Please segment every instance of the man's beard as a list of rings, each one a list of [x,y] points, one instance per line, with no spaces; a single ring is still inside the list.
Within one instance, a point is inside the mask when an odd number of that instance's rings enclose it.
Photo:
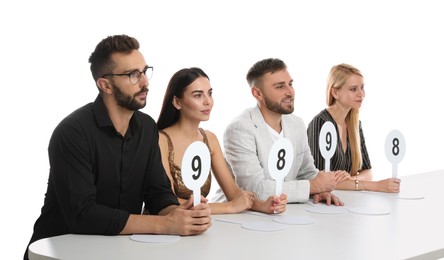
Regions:
[[[143,103],[139,103],[135,98],[138,94],[145,92],[147,92],[147,88],[145,87],[143,88],[133,96],[131,96],[127,95],[120,90],[121,89],[113,84],[112,85],[113,93],[115,94],[115,98],[118,105],[122,107],[132,111],[136,111],[140,109],[145,107],[146,103],[146,98]]]
[[[274,102],[265,97],[264,98],[265,104],[268,109],[273,112],[281,114],[289,114],[293,113],[294,109],[294,105],[292,103],[290,107],[285,107],[281,106],[281,104],[277,102]]]

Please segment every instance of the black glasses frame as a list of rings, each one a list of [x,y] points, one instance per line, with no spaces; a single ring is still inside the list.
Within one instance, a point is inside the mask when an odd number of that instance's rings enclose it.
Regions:
[[[133,85],[137,84],[139,82],[142,75],[143,74],[147,76],[149,81],[150,77],[151,78],[153,70],[153,67],[151,66],[147,66],[143,71],[135,70],[128,73],[124,73],[116,74],[110,73],[102,75],[102,78],[112,76],[128,76],[130,83]],[[151,70],[151,75],[148,76],[146,73],[149,70]],[[131,81],[132,78],[136,78],[138,80],[135,82]],[[136,73],[138,74],[133,74]]]

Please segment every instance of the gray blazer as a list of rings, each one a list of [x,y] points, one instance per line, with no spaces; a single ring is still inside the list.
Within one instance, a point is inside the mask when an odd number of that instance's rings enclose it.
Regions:
[[[270,196],[275,194],[275,182],[268,172],[268,158],[273,142],[265,121],[258,107],[256,106],[245,111],[231,122],[225,130],[223,140],[226,159],[235,177],[236,182],[242,189],[256,193],[260,198],[264,200]],[[318,172],[314,164],[308,143],[307,135],[305,125],[302,119],[293,114],[282,115],[282,125],[285,137],[291,141],[294,149],[294,156],[292,168],[284,180],[283,187],[283,193],[287,194],[289,202],[303,202],[309,200],[309,195],[310,185],[308,180],[315,177]]]

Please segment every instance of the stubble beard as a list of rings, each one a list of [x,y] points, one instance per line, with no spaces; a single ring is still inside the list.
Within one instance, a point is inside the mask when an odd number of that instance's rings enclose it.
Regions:
[[[266,107],[270,110],[270,111],[281,114],[289,114],[293,113],[294,109],[294,104],[292,103],[286,107],[282,106],[281,103],[275,102],[272,101],[267,98],[264,99]]]
[[[115,98],[116,101],[118,105],[131,111],[136,111],[145,107],[146,105],[146,99],[141,103],[136,100],[136,96],[141,93],[148,91],[145,87],[141,89],[138,93],[134,94],[134,96],[127,95],[121,91],[119,87],[113,84],[112,87]]]

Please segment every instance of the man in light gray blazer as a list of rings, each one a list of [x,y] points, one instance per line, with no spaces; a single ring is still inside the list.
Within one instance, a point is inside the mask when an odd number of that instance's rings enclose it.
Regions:
[[[294,90],[292,86],[293,81],[284,62],[278,59],[266,59],[256,63],[249,71],[247,75],[247,80],[251,88],[252,95],[257,99],[257,106],[246,110],[229,124],[225,131],[223,139],[226,158],[238,184],[242,189],[253,192],[262,199],[274,194],[276,183],[269,173],[268,168],[268,157],[273,144],[278,138],[285,137],[291,141],[294,149],[294,155],[293,164],[283,183],[283,193],[287,194],[288,202],[306,202],[312,194],[314,202],[324,201],[328,204],[343,205],[339,198],[330,193],[338,183],[335,173],[319,172],[314,165],[307,138],[306,129],[302,119],[293,114],[294,106]]]

